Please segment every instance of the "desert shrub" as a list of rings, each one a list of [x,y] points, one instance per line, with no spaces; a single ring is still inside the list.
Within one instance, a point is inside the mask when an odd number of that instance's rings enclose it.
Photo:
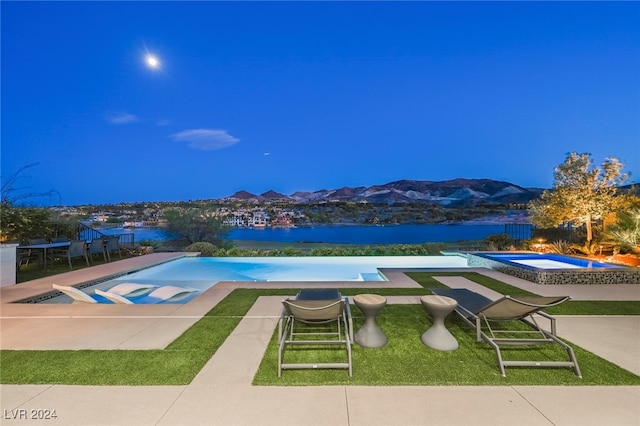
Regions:
[[[605,233],[605,237],[615,242],[626,252],[640,252],[640,208],[635,208],[628,211],[618,213],[616,223],[608,228],[608,229]]]
[[[593,241],[585,241],[583,245],[572,244],[570,247],[571,249],[580,254],[587,256],[591,255],[595,255],[598,251],[600,247],[598,243],[592,240]]]
[[[514,245],[515,241],[507,234],[494,234],[490,235],[484,239],[484,244],[487,250],[492,250],[499,250],[498,251],[511,249]]]
[[[439,255],[443,251],[447,251],[447,245],[442,243],[424,243],[419,246],[421,251],[415,254],[426,255]]]
[[[160,245],[158,241],[150,240],[141,240],[139,243],[140,246],[145,247],[151,247],[155,250],[157,250],[158,249]]]
[[[564,240],[554,241],[550,246],[550,250],[552,253],[563,254],[571,254],[575,251],[572,248],[570,243]]]
[[[200,257],[214,257],[218,255],[218,250],[212,243],[206,242],[196,242],[186,247],[185,250],[187,252],[200,252]]]

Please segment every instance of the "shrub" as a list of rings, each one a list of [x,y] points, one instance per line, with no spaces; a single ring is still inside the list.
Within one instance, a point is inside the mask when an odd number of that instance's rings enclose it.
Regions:
[[[154,251],[158,249],[160,245],[157,241],[151,240],[141,240],[138,244],[142,247],[152,247]]]
[[[484,243],[485,247],[489,250],[509,250],[514,244],[514,240],[507,234],[493,234],[485,238]]]
[[[552,243],[550,247],[550,251],[553,253],[562,254],[573,254],[573,250],[570,243],[564,240],[560,240]]]
[[[196,242],[186,247],[185,250],[187,252],[200,252],[200,257],[214,257],[218,255],[218,250],[212,243],[206,242]]]
[[[586,241],[582,246],[575,244],[570,245],[571,249],[581,254],[586,256],[595,255],[598,251],[600,247],[598,243],[592,240],[590,241]]]

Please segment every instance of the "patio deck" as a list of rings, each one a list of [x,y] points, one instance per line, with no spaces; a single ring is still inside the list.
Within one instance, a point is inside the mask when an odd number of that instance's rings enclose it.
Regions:
[[[0,385],[2,416],[0,424],[33,424],[29,416],[32,409],[56,409],[57,424],[74,425],[299,425],[468,425],[512,425],[515,418],[522,425],[640,425],[640,387],[620,386],[589,386],[561,387],[539,386],[408,386],[404,387],[366,386],[275,387],[252,386],[251,382],[276,325],[281,306],[279,296],[260,297],[230,336],[188,386],[76,386],[54,385]],[[51,279],[21,284],[21,289],[2,288],[0,292],[1,312],[0,349],[140,349],[165,347],[236,287],[264,287],[265,283],[222,282],[185,305],[56,305],[7,303],[50,288]],[[559,316],[557,325],[563,337],[635,373],[640,375],[640,317],[577,317]],[[640,300],[640,287],[621,284],[606,289],[570,287],[574,299],[593,300],[595,294],[609,300]],[[159,254],[109,263],[107,273],[159,262],[181,254]],[[92,274],[106,274],[97,267],[55,276],[57,283],[67,285],[87,281]],[[492,271],[476,269],[516,286],[536,286],[528,289],[541,293],[558,291]],[[461,277],[440,277],[441,282],[453,287],[466,287],[493,297],[491,291]],[[391,287],[417,287],[400,271],[384,270]],[[360,283],[314,283],[314,287],[357,287]],[[416,297],[389,297],[389,303],[419,303]],[[282,288],[300,287],[301,283],[277,283]],[[460,401],[464,401],[465,409],[460,411]]]

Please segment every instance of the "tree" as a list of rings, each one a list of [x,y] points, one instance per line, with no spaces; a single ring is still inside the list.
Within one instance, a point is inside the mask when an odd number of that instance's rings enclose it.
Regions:
[[[58,192],[54,190],[40,193],[36,192],[23,192],[29,187],[22,187],[18,185],[26,170],[38,164],[34,163],[22,167],[3,181],[0,187],[0,241],[14,241],[25,242],[30,238],[38,237],[47,238],[54,236],[68,234],[73,227],[56,218],[53,218],[50,210],[44,208],[26,205],[26,200],[37,197],[50,196]]]
[[[50,238],[53,234],[51,216],[50,211],[44,208],[30,207],[16,207],[7,202],[2,202],[0,209],[0,241],[11,241],[26,242],[31,238]]]
[[[593,240],[593,225],[594,221],[603,219],[607,214],[615,212],[620,209],[622,201],[618,194],[618,187],[628,179],[628,174],[621,173],[623,165],[618,159],[613,157],[605,159],[601,167],[592,167],[591,155],[587,153],[579,154],[573,152],[568,154],[565,162],[555,168],[554,177],[554,187],[550,190],[545,190],[538,200],[533,200],[529,205],[529,211],[534,225],[542,227],[552,227],[569,223],[578,226],[585,225],[588,244]]]
[[[26,170],[39,164],[37,163],[34,163],[23,166],[15,172],[10,175],[7,179],[3,181],[0,190],[0,202],[4,205],[17,205],[23,200],[32,198],[49,196],[50,197],[55,194],[59,199],[60,194],[54,189],[44,192],[23,192],[29,187],[22,187],[18,186],[19,180],[26,176],[22,176]]]
[[[187,208],[185,209],[168,209],[164,211],[164,216],[167,221],[168,229],[184,238],[191,244],[198,242],[210,242],[218,246],[224,246],[224,241],[220,238],[228,231],[228,227],[224,226],[222,220],[198,208]]]

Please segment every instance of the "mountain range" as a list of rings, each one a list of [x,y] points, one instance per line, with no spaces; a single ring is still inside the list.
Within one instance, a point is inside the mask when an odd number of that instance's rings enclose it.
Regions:
[[[400,180],[380,185],[353,187],[344,187],[337,189],[324,189],[311,192],[300,191],[287,195],[271,190],[259,195],[253,194],[243,190],[232,195],[226,199],[261,202],[278,201],[284,200],[298,203],[342,201],[381,203],[427,203],[453,207],[486,204],[514,204],[527,203],[533,199],[538,198],[544,190],[540,188],[525,188],[512,183],[487,179],[472,179],[458,178],[444,181]]]

